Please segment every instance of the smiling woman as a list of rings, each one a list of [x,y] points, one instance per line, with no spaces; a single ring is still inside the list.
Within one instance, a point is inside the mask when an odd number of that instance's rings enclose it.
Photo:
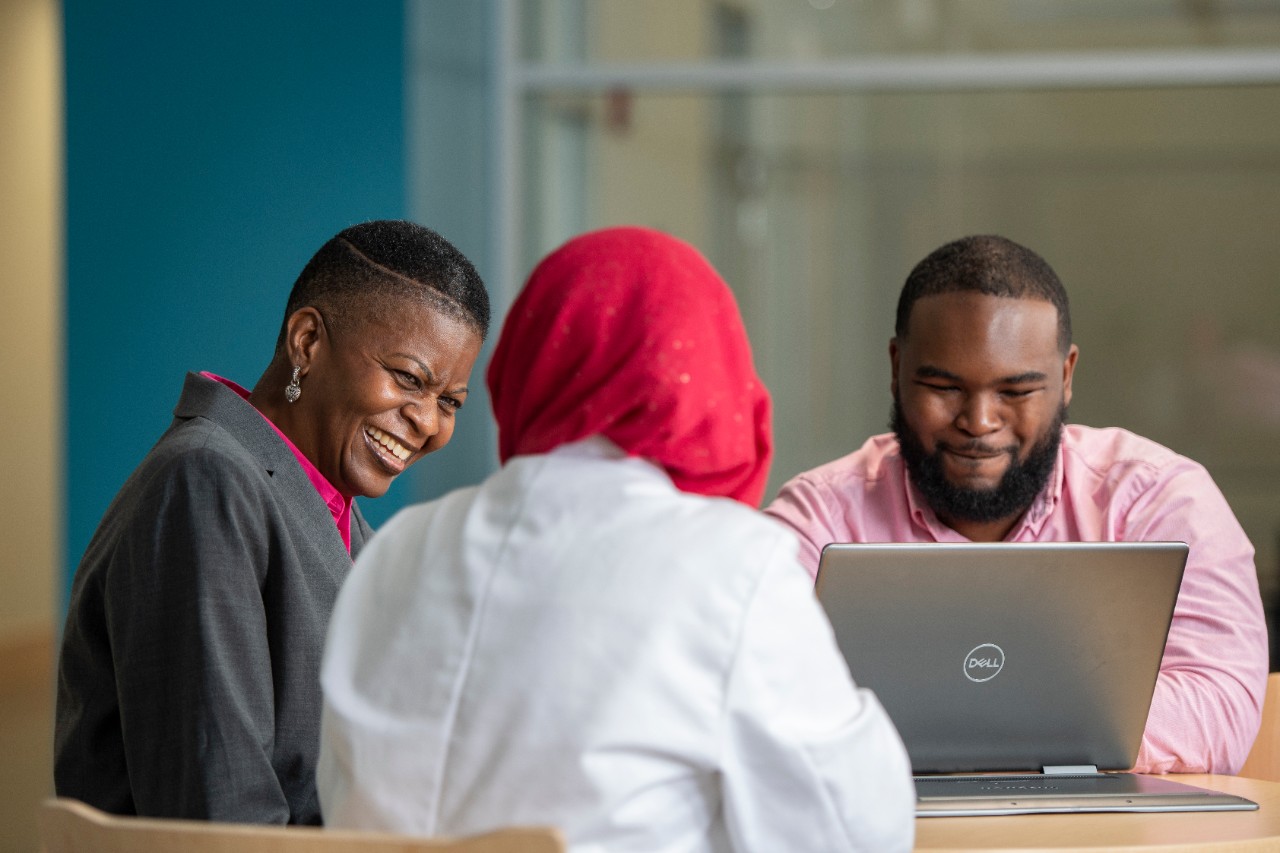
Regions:
[[[188,374],[173,422],[111,503],[75,574],[59,665],[55,750],[56,791],[114,813],[266,823],[319,823],[314,774],[319,738],[319,659],[325,631],[339,586],[371,532],[353,499],[381,496],[406,467],[449,442],[489,320],[488,296],[472,264],[439,234],[409,222],[381,221],[352,226],[328,241],[309,262],[292,288],[272,359],[251,392],[213,373]]]

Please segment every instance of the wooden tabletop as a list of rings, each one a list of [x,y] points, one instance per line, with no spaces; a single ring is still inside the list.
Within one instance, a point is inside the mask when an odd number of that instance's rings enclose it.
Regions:
[[[1280,851],[1280,783],[1217,775],[1179,775],[1172,778],[1188,784],[1243,796],[1260,804],[1257,811],[1225,812],[1066,814],[1050,814],[980,817],[922,818],[916,819],[916,851],[1058,851],[1103,850],[1133,853],[1140,851],[1161,851],[1165,853],[1251,853],[1255,851]]]

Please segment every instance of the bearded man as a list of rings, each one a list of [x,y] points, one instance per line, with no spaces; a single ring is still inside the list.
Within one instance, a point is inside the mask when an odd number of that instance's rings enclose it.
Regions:
[[[969,236],[933,251],[910,272],[900,296],[891,351],[892,433],[873,436],[856,452],[792,478],[765,511],[799,533],[802,562],[815,576],[822,547],[833,542],[1185,541],[1190,550],[1137,763],[1137,772],[1236,773],[1245,760],[1258,730],[1268,668],[1268,644],[1251,543],[1204,466],[1124,429],[1065,425],[1079,349],[1072,341],[1068,298],[1059,277],[1038,254],[1001,236]]]

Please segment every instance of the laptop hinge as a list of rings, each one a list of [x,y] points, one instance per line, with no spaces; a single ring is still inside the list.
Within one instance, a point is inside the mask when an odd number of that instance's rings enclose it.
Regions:
[[[1055,766],[1045,766],[1042,772],[1046,775],[1099,775],[1096,765],[1057,765]]]

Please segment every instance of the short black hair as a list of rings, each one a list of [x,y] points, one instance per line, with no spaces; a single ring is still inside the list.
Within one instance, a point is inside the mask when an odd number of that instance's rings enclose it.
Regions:
[[[1043,258],[1031,250],[1009,239],[994,235],[973,235],[950,242],[933,251],[915,266],[907,277],[898,301],[894,333],[900,338],[906,338],[911,311],[915,302],[922,297],[946,293],[970,291],[996,296],[1020,299],[1038,299],[1050,302],[1056,307],[1058,315],[1058,342],[1061,352],[1066,353],[1072,342],[1069,302],[1064,286],[1055,272]]]
[[[288,319],[299,309],[311,306],[320,310],[328,322],[342,324],[407,300],[427,305],[469,325],[483,340],[488,330],[490,311],[488,294],[481,279],[471,262],[442,236],[429,228],[404,220],[375,220],[351,226],[332,237],[313,255],[296,280],[289,295],[276,348],[278,353],[284,349]]]

